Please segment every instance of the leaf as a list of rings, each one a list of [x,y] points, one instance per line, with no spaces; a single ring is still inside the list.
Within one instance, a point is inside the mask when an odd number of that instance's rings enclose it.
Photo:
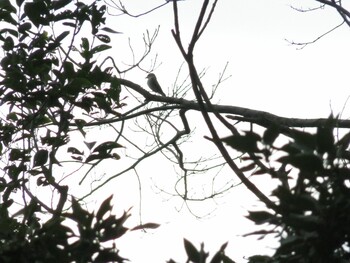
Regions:
[[[271,219],[275,219],[275,216],[269,213],[270,212],[262,211],[249,211],[249,215],[247,216],[245,216],[256,224],[258,225],[269,222]]]
[[[80,77],[75,77],[77,78],[73,78],[68,85],[65,86],[65,90],[68,94],[76,96],[78,96],[79,92],[82,92],[84,89],[92,86],[92,84],[88,79]]]
[[[324,127],[320,128],[320,126],[317,130],[317,148],[318,152],[322,154],[327,152],[331,154],[335,152],[334,141],[333,128],[331,127]]]
[[[102,251],[99,251],[97,256],[94,260],[94,262],[116,262],[120,263],[128,261],[129,260],[118,255],[118,249],[116,252],[112,251],[104,250],[100,250]]]
[[[118,104],[119,104],[120,98],[121,86],[119,80],[115,77],[114,76],[111,80],[110,85],[110,89],[107,90],[107,94],[112,100]]]
[[[99,210],[97,211],[96,216],[97,220],[101,220],[105,214],[109,211],[111,211],[112,207],[110,203],[112,198],[113,198],[113,195],[112,195],[105,200],[103,202],[100,206]]]
[[[260,168],[256,169],[254,172],[253,171],[251,175],[262,175],[267,173],[268,171],[265,169]]]
[[[111,48],[111,46],[103,44],[104,45],[101,45],[94,47],[91,51],[93,54],[101,52],[107,50]]]
[[[71,156],[72,159],[79,161],[83,161],[83,157],[81,156]]]
[[[67,152],[69,152],[73,154],[81,155],[85,154],[77,149],[78,148],[72,147],[68,147]]]
[[[284,220],[284,221],[287,225],[292,227],[293,229],[297,229],[309,231],[318,231],[321,227],[325,227],[325,224],[321,217],[317,216],[309,215],[303,215],[295,214],[289,213],[291,214],[288,214]]]
[[[119,155],[116,153],[112,153],[112,157],[117,160],[120,160],[121,159],[120,155]]]
[[[272,262],[270,263],[274,262],[272,258],[270,256],[260,255],[255,255],[250,257],[249,258],[248,257],[249,261],[248,263],[267,263]]]
[[[82,42],[81,46],[83,50],[88,51],[90,48],[89,44],[89,40],[86,38],[82,38]]]
[[[268,145],[272,145],[273,143],[279,135],[280,133],[279,129],[277,125],[270,125],[265,131],[263,135],[263,143],[267,144]]]
[[[0,1],[0,9],[1,21],[4,21],[11,24],[15,26],[17,26],[17,22],[13,17],[11,13],[15,14],[16,13],[16,9],[12,6],[9,0],[4,0]]]
[[[55,40],[56,42],[60,42],[66,37],[69,35],[70,31],[65,31],[58,36],[57,37]]]
[[[9,160],[11,161],[15,161],[20,160],[23,156],[23,154],[21,150],[19,149],[12,149],[10,152],[9,156]]]
[[[12,38],[13,37],[8,36],[4,41],[4,43],[2,47],[5,51],[9,51],[13,49],[14,47],[14,42]]]
[[[104,27],[100,29],[100,30],[110,33],[120,34],[123,32],[116,31],[108,27]]]
[[[287,153],[292,155],[293,154],[297,154],[301,152],[301,150],[297,147],[295,143],[288,143],[284,145],[279,149],[282,151],[287,152]]]
[[[43,173],[42,172],[41,170],[31,169],[33,170],[29,170],[28,173],[33,176],[35,176]]]
[[[237,263],[234,261],[230,258],[225,255],[223,255],[222,258],[222,262],[225,263]]]
[[[350,143],[350,132],[348,133],[347,133],[337,142],[337,146],[341,148],[341,150],[343,150],[347,149]]]
[[[73,219],[80,225],[86,227],[90,227],[93,218],[92,214],[91,214],[82,208],[78,202],[73,197],[72,202],[72,210],[73,208],[72,219]]]
[[[76,73],[74,69],[74,67],[73,63],[66,61],[63,64],[64,74],[65,78],[70,79],[74,77],[75,77]]]
[[[308,172],[322,171],[323,169],[323,161],[320,157],[313,154],[306,153],[302,153],[294,155],[282,157],[276,160],[280,162],[290,164],[295,167],[301,170],[302,171],[310,171]]]
[[[48,10],[47,6],[44,1],[38,1],[34,2],[29,2],[25,3],[24,10],[24,11],[26,15],[36,27],[39,27],[39,25],[49,25],[48,15]]]
[[[0,11],[1,9],[14,13],[17,11],[15,7],[14,8],[9,0],[1,0],[0,3]]]
[[[38,177],[36,182],[37,186],[44,186],[48,185],[46,178],[43,176],[39,177]]]
[[[109,36],[104,34],[99,34],[95,36],[102,42],[106,43],[110,43],[111,40]]]
[[[52,1],[51,4],[54,10],[57,10],[64,7],[70,3],[71,3],[71,0],[54,0],[56,1]]]
[[[103,152],[108,152],[106,151],[111,150],[115,148],[119,148],[123,147],[123,146],[116,142],[112,141],[108,141],[106,142],[105,142],[97,146],[93,151],[94,152],[98,152],[102,153]]]
[[[247,152],[251,153],[254,152],[260,152],[260,151],[257,146],[257,142],[260,138],[260,136],[252,132],[248,132],[244,135],[234,135],[221,139],[224,142],[236,150],[244,153]]]
[[[101,241],[103,242],[118,238],[125,234],[129,229],[123,226],[123,225],[130,215],[129,213],[125,212],[124,212],[122,216],[119,218],[115,218],[115,216],[110,216],[105,219],[98,221],[94,227],[95,231],[99,231],[101,235],[100,240]]]
[[[94,102],[98,105],[99,108],[106,111],[107,112],[112,112],[111,106],[109,102],[106,99],[106,95],[102,93],[98,92],[93,92],[94,98],[93,97]]]
[[[32,28],[32,24],[28,22],[26,22],[22,24],[18,27],[18,32],[22,34],[27,34],[27,30],[28,31]]]
[[[223,244],[220,249],[214,256],[210,262],[211,263],[218,263],[225,262],[224,259],[225,255],[224,252],[228,244],[228,242],[227,242]],[[228,257],[227,260],[230,260]],[[230,261],[225,261],[228,262]],[[232,262],[234,263],[233,260]]]
[[[75,28],[76,26],[76,24],[72,22],[63,22],[62,24],[66,26],[72,27]]]
[[[294,139],[295,145],[298,149],[311,152],[315,150],[316,148],[316,135],[306,132],[297,130],[292,130],[290,136],[290,137]]]
[[[8,33],[17,38],[18,36],[18,32],[19,31],[8,28],[2,28],[4,29],[0,29],[0,40],[4,41],[4,36],[8,34],[5,33]]]
[[[129,230],[131,230],[131,231],[143,229],[155,229],[159,227],[160,225],[156,223],[145,223],[147,224],[142,224],[135,227]]]
[[[95,154],[91,154],[90,157],[89,155],[85,161],[86,163],[90,162],[94,160],[101,160],[109,158],[111,158],[111,155],[105,152],[101,153]]]
[[[240,168],[240,171],[245,172],[249,171],[255,168],[256,166],[256,164],[255,163],[251,163],[245,166]]]
[[[260,230],[252,232],[242,235],[244,237],[255,235],[262,235],[264,236],[269,234],[276,233],[276,231],[274,230]]]
[[[187,254],[189,260],[195,263],[200,263],[200,254],[199,252],[191,242],[186,239],[184,239],[184,244],[185,250]]]
[[[39,150],[38,150],[34,156],[34,158],[33,167],[40,166],[41,166],[45,165],[48,160],[48,151],[43,149]]]

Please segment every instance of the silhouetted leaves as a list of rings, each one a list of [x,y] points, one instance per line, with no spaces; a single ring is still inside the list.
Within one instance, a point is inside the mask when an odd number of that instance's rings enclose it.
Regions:
[[[347,226],[350,222],[350,191],[348,185],[348,181],[350,177],[349,162],[347,155],[347,150],[350,140],[350,134],[346,134],[336,143],[333,131],[336,121],[332,116],[325,124],[317,129],[315,134],[298,130],[292,130],[289,135],[291,140],[275,152],[276,156],[283,155],[276,160],[282,164],[283,170],[265,169],[265,173],[269,173],[271,177],[280,180],[280,183],[272,193],[274,198],[278,198],[273,209],[275,213],[265,210],[250,212],[247,217],[256,224],[267,224],[271,230],[262,229],[249,234],[264,236],[270,234],[278,235],[280,243],[275,253],[272,257],[258,255],[249,258],[249,263],[266,262],[303,262],[304,258],[309,262],[339,262],[350,257],[347,237],[350,233]],[[267,129],[263,137],[265,143],[271,144],[276,138],[276,132]],[[256,157],[247,156],[245,160],[252,162]],[[286,175],[286,166],[294,167]],[[246,169],[251,168],[251,164],[247,164]]]
[[[24,10],[25,14],[37,28],[40,25],[48,25],[50,20],[49,19],[49,10],[47,7],[46,2],[42,0],[43,1],[38,0],[40,1],[32,2],[27,2],[24,7]]]
[[[300,153],[302,154],[298,154],[287,156],[282,157],[278,159],[279,162],[288,164],[292,165],[297,168],[302,170],[314,172],[317,171],[321,171],[323,168],[323,160],[319,156],[312,154],[304,153]]]
[[[208,261],[207,260],[209,253],[205,252],[204,250],[204,246],[203,242],[201,245],[201,249],[197,250],[195,246],[189,241],[186,239],[184,239],[184,245],[185,249],[188,259],[186,262],[200,263],[204,263]],[[227,242],[220,247],[219,251],[217,251],[209,262],[212,263],[236,263],[231,259],[225,255],[225,250],[227,246]],[[166,262],[170,263],[175,262],[174,260],[170,259],[170,260]]]
[[[260,151],[257,145],[257,143],[261,138],[259,135],[253,132],[245,132],[245,134],[243,135],[234,135],[224,138],[220,139],[224,142],[231,147],[238,151],[243,152],[258,152]]]
[[[0,262],[105,262],[109,261],[125,262],[114,247],[108,247],[103,243],[118,238],[129,230],[123,225],[130,214],[124,213],[120,218],[112,215],[111,197],[105,200],[97,210],[96,215],[88,210],[76,198],[69,202],[68,187],[64,183],[61,172],[56,176],[55,164],[61,165],[64,161],[58,161],[56,153],[63,153],[60,148],[70,143],[69,147],[64,148],[73,159],[80,161],[85,159],[84,152],[71,136],[73,131],[78,130],[84,137],[86,133],[86,114],[115,114],[114,109],[119,106],[120,84],[110,69],[101,67],[94,59],[111,48],[108,33],[116,33],[113,29],[101,26],[105,24],[106,6],[98,1],[93,1],[88,4],[66,0],[49,1],[45,0],[28,1],[18,0],[14,1],[0,0],[0,46],[2,50],[1,60],[0,101],[4,111],[0,129],[0,149],[3,163],[0,190],[2,197],[0,208]],[[85,161],[100,160],[107,158],[119,159],[120,155],[111,151],[122,146],[115,142],[103,141],[94,150],[95,142],[85,144],[90,154]],[[23,193],[23,202],[17,205],[24,205],[14,211],[11,218],[7,210],[11,205],[16,193]],[[52,200],[40,200],[41,196],[31,192],[36,184],[40,190],[53,192]],[[83,25],[91,28],[93,35],[80,35]],[[150,223],[142,226],[151,228],[157,225]],[[101,35],[100,28],[104,29]]]

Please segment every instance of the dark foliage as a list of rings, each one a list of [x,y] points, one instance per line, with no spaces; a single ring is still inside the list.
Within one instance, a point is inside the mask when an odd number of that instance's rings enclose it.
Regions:
[[[227,144],[237,150],[246,149],[246,140],[250,140],[251,145],[260,145],[260,158],[265,160],[271,164],[275,156],[282,156],[276,160],[280,165],[279,169],[272,168],[263,172],[255,169],[254,174],[267,173],[280,182],[271,195],[278,200],[275,207],[271,207],[267,210],[257,211],[250,211],[247,217],[258,225],[265,225],[265,229],[250,234],[262,235],[273,234],[280,239],[280,244],[275,253],[272,257],[262,256],[251,257],[249,263],[264,262],[325,262],[348,262],[350,258],[349,246],[350,228],[350,188],[349,145],[349,132],[336,141],[334,135],[337,120],[330,116],[327,125],[318,128],[316,133],[312,134],[305,131],[291,130],[287,135],[292,139],[281,147],[274,146],[279,133],[275,126],[266,130],[262,138],[253,137],[247,132],[244,136],[243,145],[239,145],[234,139],[223,139]],[[257,168],[253,159],[247,158],[250,163],[248,167],[252,170]],[[250,147],[255,153],[259,152]]]

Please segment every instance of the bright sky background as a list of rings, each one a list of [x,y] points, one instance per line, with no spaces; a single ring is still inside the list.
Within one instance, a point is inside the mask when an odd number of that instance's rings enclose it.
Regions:
[[[333,10],[329,9],[305,13],[299,13],[289,6],[309,8],[317,6],[314,1],[262,0],[219,0],[215,13],[195,52],[195,61],[198,69],[206,68],[207,72],[203,80],[208,89],[216,82],[226,63],[230,62],[225,75],[232,76],[222,84],[214,100],[222,104],[246,107],[270,112],[281,116],[307,118],[327,117],[332,109],[336,115],[344,108],[343,117],[349,117],[346,101],[349,95],[347,64],[349,60],[350,29],[344,26],[314,44],[298,50],[286,41],[305,42],[313,40],[341,22],[340,16]],[[160,228],[143,233],[139,231],[127,234],[116,243],[122,254],[134,263],[149,262],[164,262],[171,258],[180,262],[186,261],[182,238],[186,238],[199,248],[200,242],[204,242],[206,250],[214,254],[224,242],[230,241],[226,253],[238,262],[245,262],[244,258],[256,254],[268,252],[273,243],[270,239],[257,241],[254,237],[245,238],[240,235],[253,231],[252,224],[243,217],[248,209],[257,205],[256,198],[243,187],[234,188],[224,196],[210,201],[188,204],[192,212],[202,219],[197,219],[189,211],[180,199],[160,192],[159,188],[172,190],[176,177],[173,166],[160,154],[143,163],[137,170],[141,181],[142,204],[141,211],[138,180],[135,174],[130,173],[110,182],[98,195],[103,199],[113,193],[115,210],[120,213],[132,206],[132,216],[128,223],[130,226],[138,224],[140,216],[143,222],[154,222],[162,224]],[[108,26],[124,34],[112,36],[113,56],[131,64],[128,48],[128,36],[136,54],[143,54],[142,35],[147,29],[151,32],[160,24],[160,33],[148,62],[157,54],[160,65],[155,72],[164,90],[168,95],[182,61],[181,56],[170,33],[173,21],[171,4],[142,18],[115,17],[108,20]],[[188,42],[202,1],[186,0],[179,2],[180,23],[184,43]],[[218,152],[203,136],[209,134],[200,118],[192,119],[191,128],[197,127],[197,131],[189,150],[198,149],[193,154],[209,154]],[[130,13],[136,14],[150,9],[165,1],[160,0],[136,1],[123,1]],[[145,72],[136,70],[124,77],[146,87]],[[267,189],[270,181],[265,177],[255,179],[257,183]],[[118,168],[118,162],[123,162],[123,155],[121,160],[105,167],[107,171]],[[229,173],[224,176],[232,178],[232,183],[238,183],[234,174]],[[96,133],[87,135],[96,140]]]

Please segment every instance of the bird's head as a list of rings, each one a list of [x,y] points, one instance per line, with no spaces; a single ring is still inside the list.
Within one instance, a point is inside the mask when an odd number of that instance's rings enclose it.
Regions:
[[[146,78],[148,79],[155,78],[156,78],[155,74],[153,73],[149,73]]]

